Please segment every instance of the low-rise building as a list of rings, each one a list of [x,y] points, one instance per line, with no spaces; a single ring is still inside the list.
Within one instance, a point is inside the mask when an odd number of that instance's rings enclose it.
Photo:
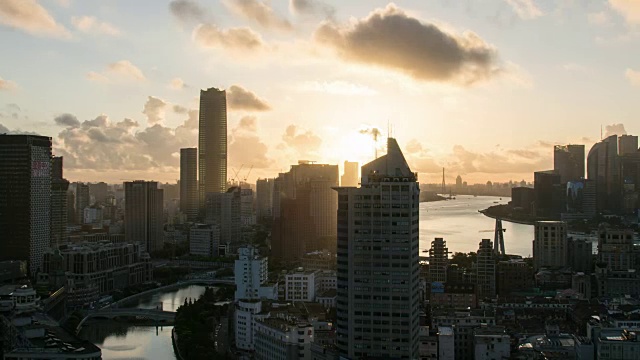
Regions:
[[[327,308],[336,308],[337,290],[335,289],[329,289],[331,290],[326,290],[318,293],[315,300],[316,302],[321,304]]]
[[[195,224],[190,228],[189,244],[190,254],[192,255],[208,257],[215,257],[219,256],[220,234],[218,225],[212,224]]]
[[[640,340],[638,332],[619,328],[613,329],[601,329],[601,330],[595,341],[596,351],[596,359],[634,360],[640,358]]]
[[[328,251],[317,251],[305,254],[302,258],[302,267],[309,270],[330,270],[335,269],[337,264],[336,255]]]
[[[435,292],[433,286],[430,296],[430,304],[435,307],[454,309],[460,309],[477,308],[477,300],[475,284],[455,283],[451,284],[447,283],[444,286],[443,292],[439,290]]]
[[[319,282],[316,281],[320,271],[318,271],[298,269],[298,270],[285,276],[285,299],[288,301],[296,301],[313,302],[319,289]]]
[[[510,347],[510,336],[505,331],[504,327],[492,326],[494,327],[484,326],[474,329],[474,360],[486,360],[509,359],[511,354]]]
[[[258,360],[312,360],[311,345],[314,340],[314,328],[310,323],[293,320],[289,320],[282,318],[266,318],[257,321],[255,325],[255,358]]]

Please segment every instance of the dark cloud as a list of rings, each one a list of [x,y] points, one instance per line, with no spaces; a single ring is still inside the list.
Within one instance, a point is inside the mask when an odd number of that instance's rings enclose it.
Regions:
[[[323,16],[327,18],[332,18],[335,14],[335,8],[327,4],[314,0],[290,0],[289,5],[290,9],[293,14],[300,15],[318,15]]]
[[[611,124],[605,126],[605,137],[608,137],[612,135],[618,135],[618,136],[622,135],[626,135],[627,133],[625,129],[624,124]]]
[[[257,132],[257,119],[252,116],[246,116],[241,119],[239,123],[231,132],[231,141],[229,147],[229,161],[231,166],[240,166],[243,164],[246,166],[252,166],[259,169],[268,167],[274,162],[267,155],[268,149],[267,145],[262,142]]]
[[[381,134],[381,132],[378,128],[374,127],[367,127],[362,129],[361,130],[360,128],[359,133],[363,134],[367,134],[371,136],[375,142],[376,142]]]
[[[145,104],[142,113],[147,116],[147,120],[149,125],[153,125],[158,123],[162,121],[164,116],[165,110],[167,104],[164,100],[157,98],[153,96],[148,96],[147,102]]]
[[[228,105],[231,110],[258,111],[265,111],[272,110],[270,106],[265,100],[261,99],[254,93],[237,85],[232,85],[227,91],[227,101]]]
[[[468,85],[478,81],[489,79],[499,73],[496,50],[474,33],[466,32],[461,35],[449,33],[434,24],[423,22],[407,14],[392,3],[385,8],[376,10],[367,17],[356,21],[348,25],[338,25],[332,22],[324,22],[316,31],[314,37],[320,43],[335,49],[343,59],[350,61],[389,68],[406,74],[416,79],[426,81],[451,82]]]
[[[210,20],[210,16],[207,10],[198,3],[194,1],[186,0],[174,0],[169,3],[169,8],[174,17],[184,24],[195,23],[201,23],[206,22]]]
[[[76,127],[80,126],[80,122],[75,116],[71,114],[66,113],[58,116],[54,118],[54,122],[58,125],[64,126],[67,127]]]
[[[233,11],[246,19],[258,24],[262,27],[267,29],[288,31],[293,29],[291,24],[288,20],[277,15],[271,7],[262,1],[254,0],[225,0],[223,3]]]
[[[217,26],[213,24],[200,24],[194,31],[193,36],[196,42],[201,46],[207,48],[220,48],[243,51],[250,51],[259,49],[265,45],[260,35],[247,27],[238,27],[226,29],[221,29]]]

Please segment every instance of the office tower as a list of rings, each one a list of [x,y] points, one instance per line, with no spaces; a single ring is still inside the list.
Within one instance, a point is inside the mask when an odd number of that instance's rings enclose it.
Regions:
[[[429,258],[428,281],[429,283],[438,282],[443,283],[447,282],[447,269],[449,262],[448,256],[449,252],[446,243],[443,238],[436,238],[431,243],[431,247],[429,250]]]
[[[554,148],[554,171],[559,174],[561,178],[561,183],[565,184],[570,181],[583,179],[585,174],[585,149],[584,145],[556,145]]]
[[[387,154],[362,167],[361,187],[337,187],[338,196],[337,293],[337,346],[341,356],[353,359],[373,358],[388,359],[418,359],[419,341],[419,256],[418,251],[419,237],[419,188],[416,174],[411,171],[395,139],[388,137]]]
[[[635,154],[638,153],[638,136],[628,135],[621,135],[618,139],[618,154],[622,156],[623,155]]]
[[[228,247],[230,252],[234,252],[239,246],[242,240],[241,233],[242,226],[241,217],[241,189],[238,187],[232,187],[224,193],[208,193],[205,200],[205,223],[218,225],[220,229],[220,244]]]
[[[125,199],[125,241],[129,243],[140,242],[145,246],[145,250],[149,253],[162,249],[164,235],[163,230],[164,224],[163,201],[163,190],[158,188],[158,183],[154,181],[146,181],[138,180],[124,183]]]
[[[256,217],[259,222],[265,222],[269,223],[273,217],[272,211],[273,203],[274,179],[258,179],[256,185]]]
[[[589,152],[587,160],[587,171],[588,179],[595,181],[596,187],[596,203],[598,211],[611,211],[616,212],[620,209],[621,195],[621,188],[620,169],[617,149],[618,145],[617,135],[613,135],[593,145]]]
[[[220,233],[220,229],[217,225],[205,224],[194,224],[190,229],[189,240],[190,254],[193,255],[208,257],[216,257],[219,255]]]
[[[564,208],[565,194],[565,189],[561,184],[561,176],[552,170],[548,171],[539,171],[534,173],[534,200],[535,214],[537,217],[550,218],[554,218],[558,217]]]
[[[566,202],[565,200],[566,207],[565,212],[562,216],[566,217],[569,213],[572,217],[590,219],[596,216],[597,212],[596,205],[596,190],[595,181],[584,179],[583,180],[571,181],[566,184]],[[582,214],[582,217],[577,216]]]
[[[52,158],[52,179],[62,179],[63,177],[63,157],[61,156],[55,156],[53,157]]]
[[[206,193],[224,193],[227,188],[227,122],[226,91],[213,88],[200,91],[199,130],[198,152],[199,172],[199,194],[201,206],[204,206]]]
[[[41,269],[43,253],[50,246],[51,228],[51,154],[52,140],[48,137],[29,135],[12,135],[0,134],[0,239],[0,261],[7,260],[20,260],[27,261],[29,273],[33,276]]]
[[[184,148],[180,150],[180,211],[187,216],[187,220],[191,222],[196,221],[198,215],[199,203],[197,172],[197,148]]]
[[[496,284],[495,277],[496,269],[495,254],[492,243],[490,239],[482,239],[479,244],[479,248],[477,253],[476,282],[479,300],[480,299],[490,298],[491,299],[495,298],[496,292]]]
[[[83,224],[84,209],[90,205],[90,193],[88,185],[80,182],[76,182],[75,185],[76,189],[75,194],[75,224]]]
[[[345,161],[343,170],[344,172],[341,178],[340,185],[344,187],[351,186],[356,187],[358,184],[358,163],[356,162]]]
[[[309,205],[309,198],[308,193],[300,191],[297,199],[282,199],[280,203],[280,216],[274,219],[272,227],[272,256],[282,261],[289,262],[297,262],[309,251],[306,240],[313,237],[315,227],[313,220],[308,211]]]
[[[68,215],[67,204],[69,183],[66,179],[58,178],[54,178],[51,182],[51,241],[50,246],[55,247],[66,242],[67,236]]]
[[[543,267],[552,268],[558,268],[566,266],[567,262],[567,223],[560,221],[538,221],[535,225],[535,239],[533,242],[533,250],[534,270],[537,271]]]
[[[91,204],[96,203],[105,203],[108,193],[108,185],[102,181],[98,183],[90,183],[89,186],[90,197],[92,197],[94,201],[90,201]]]
[[[460,190],[463,186],[463,182],[461,177],[459,174],[456,178],[456,189]]]

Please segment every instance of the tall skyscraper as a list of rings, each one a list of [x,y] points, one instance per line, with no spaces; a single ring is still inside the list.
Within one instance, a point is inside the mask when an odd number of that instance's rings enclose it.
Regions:
[[[83,224],[84,209],[90,206],[90,194],[89,185],[80,182],[76,182],[75,185],[76,190],[75,193],[75,224]]]
[[[96,203],[103,203],[106,201],[108,194],[108,185],[104,182],[100,182],[96,183],[91,183],[87,186],[89,186],[90,199],[92,196],[94,201],[89,200],[91,204]]]
[[[359,180],[358,171],[359,171],[358,167],[358,163],[356,162],[345,161],[343,169],[344,172],[341,178],[340,185],[344,187],[349,186],[357,187],[358,183],[358,178]]]
[[[557,268],[566,266],[567,262],[568,241],[567,240],[567,223],[559,221],[540,221],[535,223],[535,238],[533,242],[533,252],[534,270],[536,271],[544,267]]]
[[[63,157],[53,157],[52,162],[51,202],[51,246],[56,247],[62,243],[66,242],[67,234],[68,215],[67,204],[69,181],[63,178]]]
[[[337,302],[337,346],[341,356],[353,359],[417,359],[419,355],[419,253],[419,188],[416,174],[411,171],[395,139],[388,137],[387,154],[362,166],[361,188],[345,187],[338,188]]]
[[[0,238],[0,260],[23,260],[28,262],[29,274],[34,275],[42,267],[43,253],[50,246],[51,227],[51,153],[52,141],[49,137],[29,135],[12,135],[0,134]]]
[[[205,205],[205,197],[207,193],[223,193],[226,191],[227,177],[227,120],[226,91],[214,88],[210,88],[206,90],[201,90],[200,97],[199,124],[199,141],[198,145],[199,167],[199,194],[201,207]]]
[[[138,180],[124,183],[125,195],[125,241],[130,243],[139,242],[145,245],[145,250],[150,253],[162,249],[164,236],[163,231],[164,222],[163,201],[163,190],[158,188],[158,183],[153,181],[144,181]]]
[[[429,261],[428,280],[430,283],[437,282],[443,283],[447,282],[447,269],[449,262],[448,256],[449,252],[446,243],[443,238],[436,238],[431,243],[431,247],[429,250]]]
[[[562,187],[560,174],[553,170],[541,171],[534,172],[534,197],[535,215],[539,217],[553,218],[558,216],[564,210],[564,206],[566,187]]]
[[[478,298],[482,299],[487,298],[494,298],[496,294],[496,290],[495,273],[496,269],[495,252],[493,248],[493,244],[490,239],[482,239],[479,245],[477,256],[476,276],[477,284]]]
[[[258,221],[263,222],[270,222],[273,217],[272,209],[273,205],[273,201],[274,179],[258,179],[256,185],[256,216]]]
[[[612,135],[598,143],[594,144],[589,152],[587,160],[587,174],[589,180],[594,180],[596,185],[596,204],[599,211],[607,210],[611,211],[615,211],[619,210],[622,195],[621,188],[620,170],[618,154],[618,139],[616,135]]]
[[[583,179],[585,176],[585,149],[584,145],[556,145],[554,148],[554,170],[560,175],[562,184],[566,184],[568,182]]]
[[[184,148],[180,150],[180,209],[187,217],[187,221],[196,221],[198,215],[199,203],[197,175],[197,148]]]

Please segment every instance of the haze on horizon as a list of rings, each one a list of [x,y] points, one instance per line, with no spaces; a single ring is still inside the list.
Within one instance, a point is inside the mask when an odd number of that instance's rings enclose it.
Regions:
[[[66,177],[72,181],[102,181],[114,183],[141,178],[173,183],[179,176],[179,148],[197,146],[198,90],[211,87],[227,89],[229,129],[229,171],[253,165],[249,182],[258,177],[273,177],[301,159],[342,165],[344,160],[369,162],[377,145],[382,155],[389,123],[413,170],[420,172],[420,182],[440,182],[442,167],[446,167],[449,183],[459,174],[470,183],[531,179],[533,171],[552,168],[553,144],[584,143],[587,150],[604,134],[640,134],[640,1],[622,0],[594,1],[489,0],[483,1],[370,1],[306,0],[272,1],[250,0],[203,0],[86,2],[75,0],[1,0],[0,5],[0,42],[6,50],[0,58],[0,132],[30,132],[54,137],[54,154],[64,156]],[[382,132],[376,145],[373,140],[373,129]]]

